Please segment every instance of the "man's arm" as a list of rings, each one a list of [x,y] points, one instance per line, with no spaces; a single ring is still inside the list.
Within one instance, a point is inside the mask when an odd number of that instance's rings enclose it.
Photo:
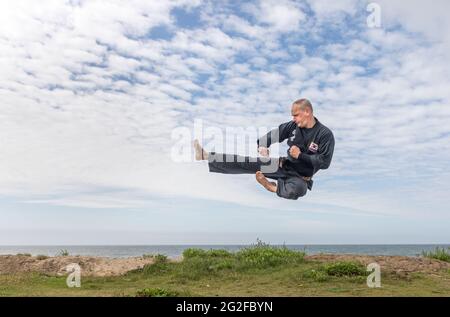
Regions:
[[[326,134],[319,140],[319,148],[317,154],[309,154],[303,153],[299,155],[299,160],[311,164],[314,168],[315,171],[322,169],[328,169],[331,163],[332,158],[334,151],[335,140],[333,135],[330,130],[330,132]]]
[[[268,133],[262,137],[257,140],[257,144],[258,148],[260,147],[269,148],[271,144],[276,143],[280,143],[287,139],[289,137],[293,130],[295,130],[296,126],[295,122],[292,121],[281,124],[277,129],[272,130]]]
[[[328,169],[331,163],[333,155],[335,143],[334,137],[330,130],[330,132],[325,134],[318,140],[319,146],[318,150],[316,154],[312,154],[300,153],[297,159],[294,159],[294,163],[299,163],[303,162],[313,167],[315,171],[322,169]]]

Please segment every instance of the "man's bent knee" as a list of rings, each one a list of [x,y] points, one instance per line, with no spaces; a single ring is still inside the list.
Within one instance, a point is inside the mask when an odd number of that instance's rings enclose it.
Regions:
[[[286,199],[295,200],[299,199],[301,197],[305,196],[307,192],[307,187],[306,182],[300,179],[300,180],[294,179],[296,180],[288,179],[286,180],[279,180],[277,188],[277,194],[278,196]]]
[[[306,191],[296,192],[298,191],[291,190],[293,191],[288,191],[286,197],[282,197],[284,198],[293,200],[297,200],[302,197],[306,195]]]

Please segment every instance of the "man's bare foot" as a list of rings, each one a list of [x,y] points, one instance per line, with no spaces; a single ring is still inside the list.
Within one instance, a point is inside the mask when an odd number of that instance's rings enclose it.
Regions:
[[[198,140],[196,140],[198,139],[194,140],[195,158],[197,161],[204,160],[208,160],[208,153],[205,151],[203,149],[200,144]]]
[[[277,189],[277,184],[274,182],[269,182],[262,172],[258,171],[257,173],[256,171],[256,180],[265,188],[269,191],[275,193],[276,193]]]

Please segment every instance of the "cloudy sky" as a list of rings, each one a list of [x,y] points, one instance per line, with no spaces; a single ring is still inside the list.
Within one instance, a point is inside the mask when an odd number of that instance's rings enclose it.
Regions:
[[[258,237],[269,243],[450,243],[450,86],[450,23],[447,16],[450,4],[447,0],[375,1],[376,7],[381,9],[381,27],[368,27],[368,1],[351,0],[247,1],[40,1],[0,1],[0,244],[202,244],[253,243]],[[302,96],[312,100],[316,117],[333,131],[337,141],[331,169],[316,174],[313,190],[297,202],[281,199],[258,186],[252,175],[229,175],[209,174],[206,162],[181,161],[180,146],[200,130],[194,126],[200,122],[205,130],[214,129],[271,128],[290,120],[290,103]],[[255,154],[254,139],[232,148],[227,137],[223,150],[241,154]],[[221,148],[219,142],[205,136],[203,142],[208,150]]]

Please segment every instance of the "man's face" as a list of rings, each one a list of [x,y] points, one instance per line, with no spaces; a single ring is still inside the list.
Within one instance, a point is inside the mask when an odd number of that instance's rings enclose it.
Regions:
[[[293,119],[293,120],[297,125],[297,126],[301,128],[306,126],[307,124],[308,114],[306,110],[299,107],[293,104],[291,112]]]

